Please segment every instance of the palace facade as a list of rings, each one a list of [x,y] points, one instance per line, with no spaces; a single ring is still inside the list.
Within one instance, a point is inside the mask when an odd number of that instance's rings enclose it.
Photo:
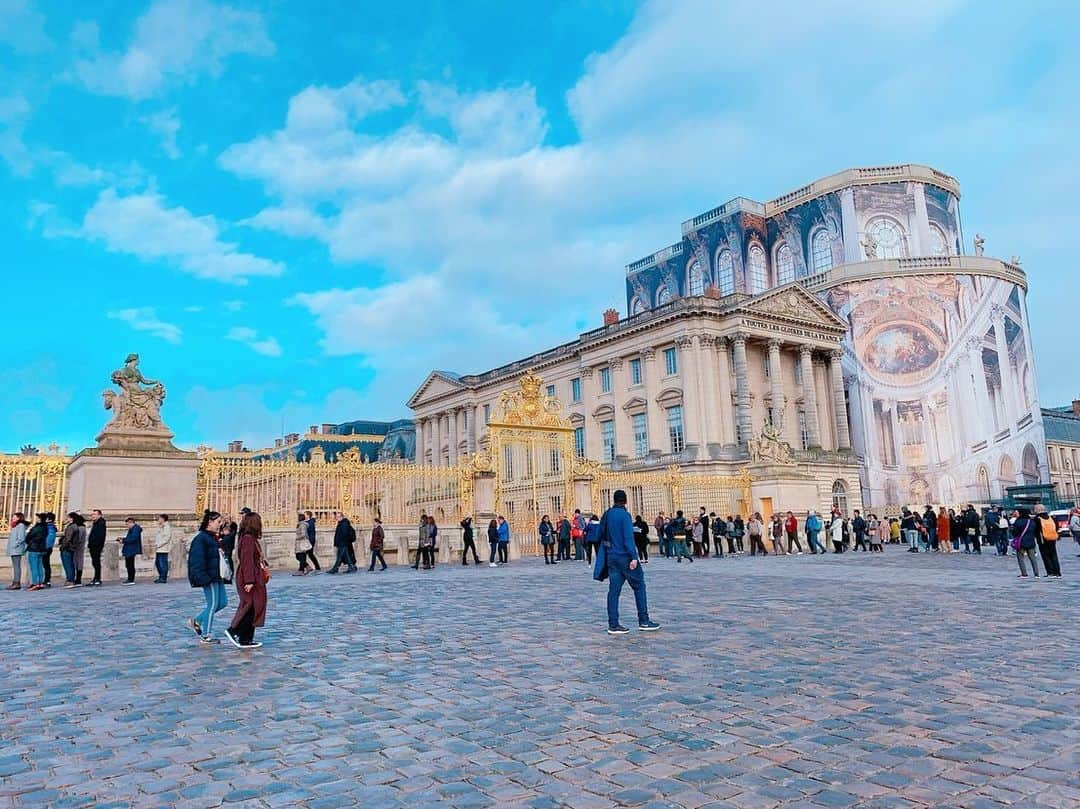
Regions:
[[[976,235],[972,255],[963,255],[958,183],[953,177],[928,167],[908,164],[843,171],[764,203],[739,197],[683,223],[681,240],[626,267],[627,319],[609,311],[602,326],[571,342],[481,374],[433,371],[409,401],[415,417],[418,464],[448,465],[484,446],[486,429],[500,395],[530,368],[541,377],[573,423],[576,452],[617,470],[647,469],[670,464],[726,473],[751,466],[756,504],[803,510],[837,503],[882,509],[906,504],[982,502],[1002,496],[1007,486],[1047,481],[1046,453],[1026,311],[1027,280],[1016,259],[1005,261],[984,255],[984,240]]]

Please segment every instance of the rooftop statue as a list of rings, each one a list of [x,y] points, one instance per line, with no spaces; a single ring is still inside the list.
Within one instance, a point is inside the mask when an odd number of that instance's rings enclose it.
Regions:
[[[976,233],[973,241],[975,254],[977,256],[984,256],[984,247],[985,239],[980,233]]]

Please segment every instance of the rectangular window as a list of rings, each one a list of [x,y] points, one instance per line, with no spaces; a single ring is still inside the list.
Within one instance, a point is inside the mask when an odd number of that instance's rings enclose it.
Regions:
[[[677,374],[678,370],[677,353],[676,347],[664,349],[664,355],[666,374],[669,376]]]
[[[745,439],[742,433],[742,426],[740,423],[738,416],[738,408],[733,406],[733,420],[735,436],[737,445],[742,445],[745,443]]]
[[[671,451],[673,453],[678,453],[683,451],[685,445],[682,410],[681,406],[674,406],[667,409],[667,420]]]
[[[630,363],[631,385],[638,385],[642,384],[642,364],[640,359],[632,359]]]
[[[577,403],[581,402],[581,378],[573,378],[571,381],[571,399],[573,403]]]
[[[648,442],[647,421],[646,414],[643,413],[639,414],[635,414],[632,418],[633,433],[634,437],[635,457],[643,457],[647,455],[649,450]]]
[[[554,398],[556,391],[555,385],[547,385],[546,391],[548,398]]]
[[[809,436],[807,422],[807,415],[805,411],[800,410],[798,415],[801,446],[803,450],[809,449]]]
[[[561,473],[561,453],[559,449],[554,447],[550,449],[549,456],[549,465],[548,472],[553,475]]]
[[[486,425],[490,423],[491,405],[485,403],[483,413],[484,411],[484,424]]]
[[[584,427],[576,427],[574,430],[574,441],[575,453],[577,457],[585,457],[585,444]]]
[[[767,380],[771,375],[771,368],[769,359],[769,355],[767,353],[763,355],[763,366],[764,376]]]
[[[606,367],[600,370],[600,377],[601,393],[610,393],[612,388],[611,381],[611,369]]]
[[[800,361],[796,362],[794,368],[795,376],[795,380],[796,384],[801,386],[804,383],[802,382],[803,376],[802,362],[800,358]]]
[[[601,423],[602,441],[602,451],[603,461],[610,463],[614,461],[615,455],[615,441],[614,420],[608,420]]]
[[[773,412],[774,412],[772,407],[767,407],[767,414],[766,419],[768,424],[775,427],[774,417]]]

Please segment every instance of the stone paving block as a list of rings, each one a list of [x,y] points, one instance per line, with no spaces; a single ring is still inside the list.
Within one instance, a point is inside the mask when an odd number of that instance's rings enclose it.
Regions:
[[[1040,640],[1039,616],[1074,610],[1078,565],[1056,588],[1016,588],[1011,560],[971,556],[907,555],[890,548],[883,556],[714,558],[686,567],[658,560],[647,569],[652,610],[665,627],[654,635],[611,639],[603,631],[603,592],[585,574],[585,565],[544,566],[529,560],[492,572],[442,565],[421,579],[404,570],[381,578],[274,578],[263,649],[246,657],[227,647],[197,648],[182,623],[198,602],[186,584],[39,594],[42,610],[25,611],[26,593],[0,591],[0,610],[19,609],[21,629],[6,644],[0,688],[5,743],[0,753],[0,808],[32,806],[311,807],[575,807],[839,807],[1078,806],[1075,778],[1080,726],[1074,699],[1080,688],[1080,629],[1074,621],[1055,622],[1053,647]],[[80,615],[125,614],[123,625],[100,626],[101,643],[87,649]],[[334,634],[298,632],[314,604],[337,621]],[[389,604],[395,620],[369,624],[358,617],[357,602]],[[911,603],[933,603],[942,616],[965,615],[965,620],[907,621]],[[140,684],[140,693],[109,687],[132,670],[162,672]],[[199,686],[208,679],[251,684],[251,699]],[[48,686],[70,676],[68,661],[78,658],[82,687],[71,694]],[[536,620],[536,609],[506,610],[506,604],[558,605],[558,620]],[[469,619],[431,626],[432,610]],[[971,614],[970,604],[993,601],[994,617]],[[44,656],[32,644],[40,636],[50,639]]]

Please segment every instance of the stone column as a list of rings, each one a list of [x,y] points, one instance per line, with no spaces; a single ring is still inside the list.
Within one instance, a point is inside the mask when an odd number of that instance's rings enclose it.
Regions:
[[[733,336],[735,373],[736,381],[736,423],[741,434],[743,447],[752,436],[752,427],[746,347],[746,335],[742,333],[737,333]]]
[[[864,451],[866,455],[866,462],[868,466],[879,466],[881,461],[877,446],[878,442],[877,431],[877,421],[874,413],[872,387],[868,382],[859,381],[859,396],[864,428]]]
[[[781,351],[782,341],[776,338],[768,340],[768,358],[770,377],[771,406],[773,414],[773,427],[782,437],[786,437],[786,430],[787,422],[785,417],[786,401],[784,390],[781,363]]]
[[[822,447],[835,450],[837,446],[835,434],[835,420],[832,415],[832,398],[830,391],[824,359],[819,356],[815,356],[812,361],[814,369],[813,377],[817,400],[819,418],[818,423],[822,441]]]
[[[697,366],[693,339],[687,334],[676,339],[676,344],[679,349],[679,372],[683,390],[684,436],[691,460],[696,458],[698,449],[702,444],[702,417],[699,404],[700,400],[699,391],[701,381]]]
[[[474,423],[474,407],[471,405],[466,405],[462,410],[462,425],[464,432],[466,447],[466,453],[471,454],[475,452],[475,440],[473,431]]]
[[[643,380],[647,405],[647,425],[650,451],[661,453],[665,452],[666,443],[664,440],[666,436],[664,413],[656,398],[659,394],[656,364],[656,352],[654,348],[648,347],[642,351],[642,364]]]
[[[459,447],[459,423],[461,408],[456,406],[450,409],[449,420],[449,462],[452,467],[458,463]]]
[[[473,443],[473,451],[479,451],[480,445],[480,440],[486,427],[483,421],[483,410],[482,405],[478,404],[473,407],[472,427],[471,431]]]
[[[703,415],[703,442],[708,458],[710,446],[718,449],[721,442],[718,415],[718,389],[716,375],[716,337],[708,334],[698,335],[697,357],[699,364],[701,381],[700,388],[700,410]]]
[[[1002,394],[1006,423],[1010,428],[1014,427],[1019,418],[1019,414],[1023,405],[1017,402],[1018,383],[1014,376],[1009,354],[1007,338],[1005,327],[1005,309],[997,304],[992,310],[992,314],[996,346],[999,362]]]
[[[602,459],[602,439],[599,423],[593,418],[592,411],[596,408],[598,396],[596,388],[596,376],[592,367],[583,367],[579,370],[582,381],[583,392],[582,396],[585,409],[585,446],[587,458],[598,461]]]
[[[433,431],[433,466],[442,466],[442,427],[443,413],[438,413],[434,418]]]
[[[719,441],[725,445],[733,445],[735,441],[732,407],[731,374],[730,361],[728,346],[730,341],[725,337],[719,337],[716,341],[717,365],[718,382],[716,408],[720,433]]]
[[[845,399],[845,391],[842,367],[842,352],[837,350],[830,353],[830,372],[836,434],[837,438],[837,450],[848,450],[851,446]]]
[[[898,413],[898,402],[894,399],[891,403],[890,419],[894,457],[894,466],[900,466],[903,459],[902,447],[903,443]]]
[[[849,186],[840,192],[842,225],[845,263],[858,262],[864,260],[860,240],[857,216],[854,201],[854,190]]]
[[[992,443],[996,427],[992,409],[989,399],[989,393],[982,358],[982,341],[978,338],[972,338],[968,344],[968,362],[974,385],[974,392],[980,419],[977,429],[973,431],[974,443],[984,440]]]
[[[415,441],[415,463],[418,465],[425,465],[424,448],[424,420],[419,418],[414,419]]]
[[[812,349],[810,345],[800,345],[800,358],[804,405],[807,424],[808,442],[811,448],[818,448],[822,447],[819,423],[819,416]]]

